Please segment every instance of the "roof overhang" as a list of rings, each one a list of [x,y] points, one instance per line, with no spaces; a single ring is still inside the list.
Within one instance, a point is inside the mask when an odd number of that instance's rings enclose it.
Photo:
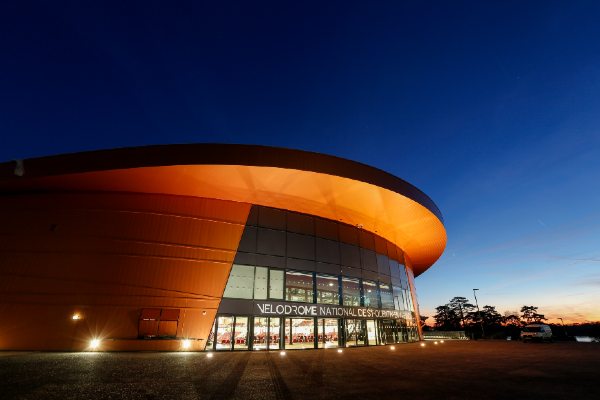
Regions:
[[[96,151],[30,159],[0,164],[0,193],[19,193],[33,191],[101,191],[151,193],[214,198],[255,204],[315,215],[357,226],[381,236],[401,247],[410,259],[415,275],[421,274],[441,256],[446,244],[446,234],[440,212],[431,199],[418,189],[397,177],[367,165],[336,157],[302,151],[261,146],[209,144],[154,146]]]

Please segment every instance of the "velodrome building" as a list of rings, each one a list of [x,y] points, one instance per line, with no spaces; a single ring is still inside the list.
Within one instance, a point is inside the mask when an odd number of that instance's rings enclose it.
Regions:
[[[421,340],[421,332],[414,278],[427,270],[441,256],[447,241],[441,213],[429,196],[405,181],[368,165],[318,153],[252,145],[196,144],[114,149],[12,161],[0,164],[0,350],[249,350],[319,348],[380,345]]]

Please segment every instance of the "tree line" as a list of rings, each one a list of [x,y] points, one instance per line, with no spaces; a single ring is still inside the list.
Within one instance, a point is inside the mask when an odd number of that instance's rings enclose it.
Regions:
[[[446,304],[436,307],[436,313],[433,317],[435,321],[434,328],[438,330],[450,331],[463,330],[472,337],[492,337],[519,336],[520,328],[524,325],[532,323],[542,323],[548,319],[542,314],[538,313],[538,307],[525,305],[520,309],[520,315],[513,313],[505,313],[505,315],[501,315],[494,306],[485,305],[479,310],[464,297],[455,297]]]

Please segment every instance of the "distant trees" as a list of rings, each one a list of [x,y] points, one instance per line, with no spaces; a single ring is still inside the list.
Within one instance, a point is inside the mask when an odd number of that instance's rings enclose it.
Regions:
[[[524,305],[520,310],[522,314],[521,317],[522,322],[526,324],[533,323],[540,323],[546,320],[545,315],[537,313],[538,307]]]
[[[434,315],[435,323],[435,327],[444,330],[462,330],[466,327],[472,313],[475,308],[475,306],[469,303],[467,298],[462,297],[455,297],[447,304],[442,306],[436,307],[436,314]]]
[[[533,323],[538,323],[546,320],[544,315],[538,313],[538,307],[525,305],[521,309],[521,315],[517,315],[516,311],[512,312],[508,312],[503,316],[496,310],[495,306],[485,305],[479,310],[464,297],[454,297],[446,304],[436,307],[436,313],[433,317],[435,321],[434,327],[439,330],[464,330],[473,337],[481,336],[483,330],[487,337],[506,336],[518,336],[522,325]]]

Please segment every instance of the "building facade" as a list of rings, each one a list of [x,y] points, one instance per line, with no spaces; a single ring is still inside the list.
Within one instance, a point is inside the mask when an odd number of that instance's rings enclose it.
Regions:
[[[414,278],[431,266],[443,252],[446,240],[441,214],[431,199],[407,182],[364,164],[315,153],[256,146],[234,145],[174,145],[100,151],[0,163],[0,311],[0,349],[75,350],[254,350],[367,346],[421,340]]]

